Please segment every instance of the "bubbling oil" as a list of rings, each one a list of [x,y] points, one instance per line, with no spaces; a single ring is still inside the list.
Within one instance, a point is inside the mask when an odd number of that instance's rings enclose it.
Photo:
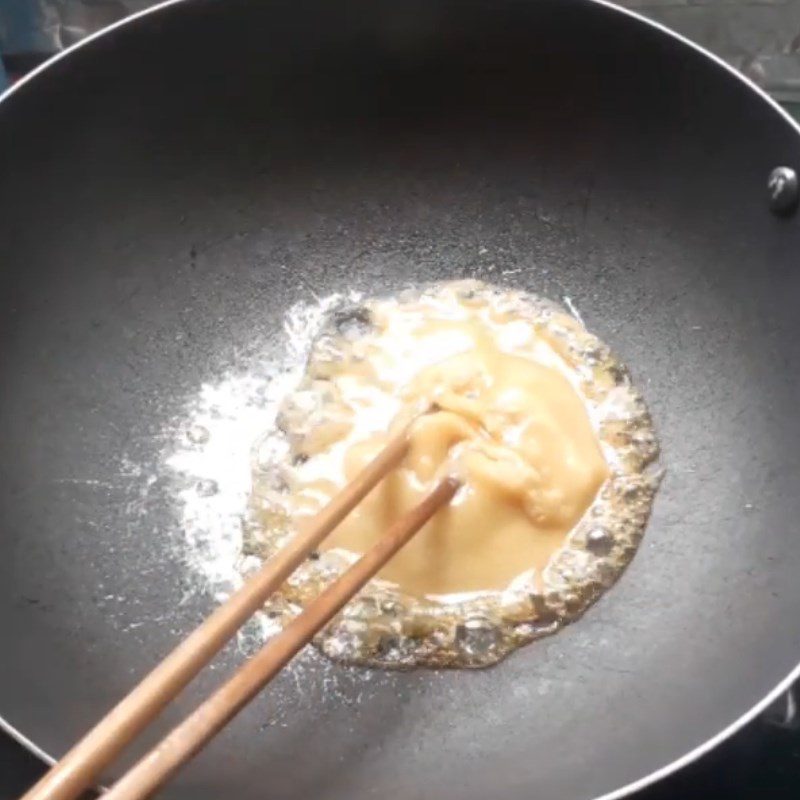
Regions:
[[[532,295],[472,281],[456,281],[335,309],[312,349],[301,383],[283,402],[276,432],[265,437],[255,450],[252,510],[245,545],[251,551],[268,558],[375,456],[399,427],[410,425],[410,449],[404,461],[330,536],[319,553],[300,568],[266,610],[272,617],[286,620],[379,539],[390,523],[422,499],[444,474],[457,474],[465,485],[448,508],[440,511],[315,640],[324,653],[343,662],[389,667],[489,665],[522,645],[575,619],[616,579],[633,556],[645,527],[658,483],[658,445],[649,414],[627,371],[600,341],[560,307]]]

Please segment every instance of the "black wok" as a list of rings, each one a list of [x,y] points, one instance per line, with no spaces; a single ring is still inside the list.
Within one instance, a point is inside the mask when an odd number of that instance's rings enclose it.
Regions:
[[[351,2],[195,0],[162,7],[82,45],[9,94],[0,107],[0,715],[44,751],[56,757],[211,607],[211,597],[186,596],[177,511],[160,463],[163,430],[201,385],[232,369],[259,369],[284,346],[279,321],[290,302],[350,286],[376,293],[431,279],[476,275],[574,301],[593,329],[629,363],[654,412],[667,472],[642,549],[619,584],[577,623],[484,672],[363,673],[310,660],[302,674],[284,675],[163,792],[168,798],[411,798],[579,800],[622,795],[689,760],[747,720],[795,674],[800,657],[800,520],[798,396],[800,227],[796,218],[769,211],[765,181],[774,166],[800,166],[799,131],[773,104],[720,63],[654,26],[604,5],[576,0],[355,0]],[[163,720],[162,731],[221,677],[222,667],[199,682]]]

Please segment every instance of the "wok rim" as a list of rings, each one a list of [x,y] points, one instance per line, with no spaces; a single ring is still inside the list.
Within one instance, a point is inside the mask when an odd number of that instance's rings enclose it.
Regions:
[[[636,780],[606,794],[594,796],[591,800],[618,800],[655,784],[698,760],[745,727],[789,689],[800,677],[800,661],[796,666],[761,699],[717,733],[684,754]],[[579,1],[601,7],[609,12],[620,14],[661,33],[681,45],[688,47],[737,80],[765,102],[800,136],[800,124],[778,102],[752,80],[706,48],[660,22],[653,20],[634,10],[615,5],[611,0],[581,0]],[[114,31],[167,8],[192,2],[192,0],[163,0],[157,4],[125,17],[65,48],[44,61],[0,94],[0,105],[29,83],[38,79],[62,59]],[[5,718],[0,709],[0,730],[9,735],[32,754],[50,767],[58,760],[40,747]]]

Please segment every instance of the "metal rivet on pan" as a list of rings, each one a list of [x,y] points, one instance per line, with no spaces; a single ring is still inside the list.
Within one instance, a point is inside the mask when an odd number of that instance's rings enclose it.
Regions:
[[[795,209],[798,203],[798,179],[796,171],[790,167],[780,166],[772,170],[768,180],[769,204],[772,211],[776,213],[786,213]]]

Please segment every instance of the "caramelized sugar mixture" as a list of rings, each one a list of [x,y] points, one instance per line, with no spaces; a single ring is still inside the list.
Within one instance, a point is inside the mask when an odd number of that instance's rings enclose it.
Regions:
[[[552,348],[529,326],[520,325],[512,312],[491,313],[489,308],[473,308],[456,299],[427,310],[422,303],[384,309],[375,315],[376,334],[369,341],[364,360],[346,364],[330,379],[336,391],[337,431],[324,438],[327,455],[338,445],[337,457],[316,465],[306,480],[301,470],[292,489],[308,513],[315,513],[385,446],[389,428],[408,415],[402,411],[436,406],[439,410],[421,416],[411,427],[411,449],[403,464],[346,519],[324,546],[361,554],[377,541],[389,524],[424,498],[435,478],[446,471],[461,475],[465,488],[448,508],[439,513],[379,574],[402,590],[418,597],[503,589],[526,569],[540,573],[593,500],[609,471],[583,402],[564,373]],[[385,407],[382,421],[369,414],[376,402]],[[510,353],[502,350],[504,340],[514,348]]]
[[[411,423],[410,451],[402,463],[327,540],[322,554],[297,573],[268,612],[287,617],[371,545],[405,511],[420,501],[442,475],[457,474],[465,484],[449,507],[439,512],[392,560],[358,599],[317,639],[324,652],[341,660],[390,666],[434,665],[479,666],[494,662],[520,644],[552,631],[579,614],[625,568],[643,531],[658,480],[650,466],[658,452],[648,413],[624,370],[601,343],[556,306],[516,291],[504,291],[472,281],[443,284],[396,298],[373,300],[337,310],[314,345],[301,386],[285,400],[279,420],[280,434],[262,441],[256,464],[250,548],[266,556],[314,514],[374,457],[397,427]]]

